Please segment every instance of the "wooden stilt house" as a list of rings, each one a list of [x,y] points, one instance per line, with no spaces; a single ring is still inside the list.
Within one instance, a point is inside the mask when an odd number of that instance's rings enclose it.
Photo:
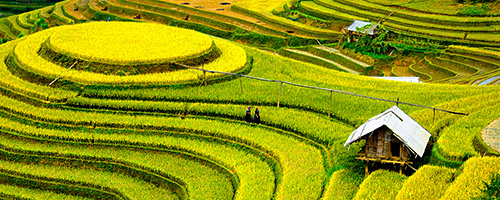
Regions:
[[[425,150],[431,134],[414,120],[395,105],[393,107],[370,119],[351,133],[344,146],[345,147],[362,139],[366,140],[365,145],[358,154],[357,160],[362,160],[366,162],[366,174],[369,174],[369,168],[370,164],[379,163],[388,163],[398,165],[401,174],[404,166],[411,166],[415,158],[423,156]]]

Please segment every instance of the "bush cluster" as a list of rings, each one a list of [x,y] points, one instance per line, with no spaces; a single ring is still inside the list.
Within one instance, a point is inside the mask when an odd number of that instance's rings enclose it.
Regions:
[[[497,1],[495,0],[471,0],[470,2],[474,4],[483,3],[491,3]],[[464,0],[457,0],[457,3],[463,4],[461,3],[468,3]]]
[[[479,16],[486,15],[490,8],[488,5],[484,4],[480,5],[479,4],[475,5],[465,6],[463,8],[462,7],[458,13],[459,15],[470,16]],[[478,0],[476,1],[480,1],[482,0]]]
[[[485,195],[480,196],[480,198],[478,199],[485,200],[493,200],[500,199],[500,174],[498,174],[494,176],[489,184],[485,182],[484,183],[486,184],[486,188],[483,190],[484,194]]]

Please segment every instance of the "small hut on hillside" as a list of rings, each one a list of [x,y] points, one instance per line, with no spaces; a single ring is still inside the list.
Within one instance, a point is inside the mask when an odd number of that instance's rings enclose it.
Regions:
[[[358,20],[355,20],[351,25],[341,30],[343,31],[344,37],[346,37],[348,41],[349,42],[353,41],[357,41],[361,36],[366,35],[370,36],[371,37],[375,37],[377,36],[377,32],[376,30],[379,24],[375,24],[371,22],[362,21]]]
[[[378,24],[373,24],[372,22],[368,22],[359,20],[355,20],[351,25],[343,29],[342,31],[344,34],[361,35],[375,35],[375,30],[378,26]]]
[[[418,156],[422,157],[425,150],[431,134],[414,120],[396,106],[393,107],[370,119],[351,133],[344,145],[345,147],[357,141],[364,139],[366,140],[365,145],[358,154],[357,160],[366,161],[366,174],[369,175],[369,165],[376,163],[387,163],[399,165],[399,171],[401,174],[405,164],[409,166],[413,163],[414,159]]]

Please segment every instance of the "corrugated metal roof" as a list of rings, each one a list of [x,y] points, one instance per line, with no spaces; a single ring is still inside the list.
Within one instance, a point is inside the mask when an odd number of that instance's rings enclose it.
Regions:
[[[431,134],[424,128],[409,116],[396,106],[393,107],[370,119],[365,123],[352,132],[345,144],[344,147],[352,143],[357,141],[366,135],[371,133],[382,126],[387,126],[393,132],[395,136],[407,146],[412,151],[421,157],[424,156],[423,155]]]
[[[360,21],[361,20],[356,20],[348,27],[344,29],[351,31],[358,32],[357,28],[358,29],[359,29],[367,25],[372,25],[372,27],[364,30],[364,31],[360,32],[362,33],[372,35],[374,35],[374,30],[375,30],[377,26],[370,22]]]
[[[419,81],[419,77],[377,77],[373,76],[372,78],[376,78],[380,79],[396,81],[407,82],[417,83],[421,83],[423,82]]]

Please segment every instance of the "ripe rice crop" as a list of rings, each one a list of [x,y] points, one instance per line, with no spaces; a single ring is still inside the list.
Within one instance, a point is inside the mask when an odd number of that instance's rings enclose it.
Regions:
[[[223,136],[236,138],[249,144],[258,146],[271,152],[279,159],[283,167],[282,181],[277,190],[277,197],[290,198],[301,197],[305,199],[320,197],[321,185],[326,177],[323,155],[319,149],[300,140],[285,135],[275,134],[273,131],[236,123],[221,122],[213,120],[192,118],[182,119],[178,117],[164,117],[94,113],[81,112],[62,110],[39,108],[12,100],[1,96],[0,105],[5,108],[10,106],[9,110],[20,110],[32,118],[52,122],[64,123],[70,125],[88,125],[92,122],[98,125],[120,128],[135,127],[153,128],[164,130],[181,130],[206,133],[210,136]],[[91,136],[85,132],[48,130],[41,133],[38,128],[7,121],[0,126],[7,130],[14,130],[31,134],[38,137],[43,135],[65,139],[78,140],[87,139]],[[168,145],[172,140],[139,135],[132,137],[128,135],[100,134],[94,134],[95,139],[117,141],[140,142],[150,144]],[[296,155],[294,151],[300,151],[301,155]],[[290,150],[290,146],[295,147]]]
[[[134,178],[120,174],[103,171],[85,169],[81,169],[70,167],[47,165],[29,165],[21,163],[8,162],[0,160],[1,169],[8,170],[40,176],[67,180],[72,181],[77,181],[96,184],[102,186],[117,189],[120,193],[133,199],[141,199],[145,198],[150,199],[167,199],[176,198],[176,196],[170,191],[159,188],[150,183]]]
[[[216,116],[220,117],[222,116],[237,119],[241,119],[241,105],[203,103],[173,102],[165,102],[138,100],[123,100],[101,99],[96,99],[80,97],[69,99],[68,105],[76,107],[105,109],[114,110],[122,110],[178,114],[189,115]],[[266,113],[266,118],[261,119],[264,124],[268,124],[281,127],[287,130],[300,133],[320,143],[332,144],[336,141],[347,136],[348,133],[352,132],[352,128],[338,121],[330,120],[319,115],[295,109],[287,109],[286,111],[272,106],[259,106],[260,110]],[[311,123],[317,123],[317,126],[310,126]]]
[[[463,171],[453,183],[446,191],[445,195],[440,199],[447,200],[468,199],[472,199],[477,197],[484,193],[481,191],[486,188],[485,183],[488,184],[491,180],[494,174],[500,174],[500,157],[473,157],[466,161],[463,166]]]
[[[46,40],[56,31],[63,27],[58,27],[46,30],[29,36],[18,44],[14,50],[14,54],[21,67],[30,72],[54,79],[60,75],[62,80],[68,80],[77,83],[86,85],[93,84],[108,84],[112,85],[133,84],[168,84],[189,82],[198,81],[203,74],[201,71],[193,70],[190,69],[170,72],[125,76],[107,75],[82,71],[69,70],[65,73],[66,69],[46,60],[37,54],[37,50],[41,48],[42,43]],[[221,52],[221,56],[213,61],[203,66],[204,69],[212,70],[216,70],[228,72],[233,72],[241,70],[246,65],[246,51],[230,42],[214,38],[214,42]],[[223,76],[220,74],[207,74],[208,78]]]
[[[398,173],[385,170],[378,170],[373,172],[363,181],[359,187],[359,189],[354,198],[354,200],[369,199],[394,199],[405,182],[407,178],[406,176],[398,174]]]
[[[494,97],[488,100],[481,100],[480,103],[475,102],[476,110],[468,116],[459,120],[455,123],[443,129],[442,133],[437,142],[442,153],[448,158],[461,161],[473,156],[476,156],[480,154],[474,149],[474,139],[481,131],[485,127],[492,121],[498,118],[498,113],[500,110],[500,106]],[[500,93],[493,93],[487,96],[497,95]]]
[[[183,182],[192,199],[349,199],[440,198],[455,175],[454,169],[423,166],[411,179],[422,184],[435,181],[435,185],[424,189],[429,192],[424,194],[402,176],[388,172],[375,172],[362,183],[362,175],[350,171],[349,166],[358,164],[353,157],[360,146],[342,147],[343,141],[355,127],[394,104],[340,94],[283,85],[279,109],[276,105],[280,84],[243,78],[200,87],[181,87],[155,88],[111,87],[124,84],[167,84],[199,81],[204,74],[193,70],[136,76],[111,76],[74,70],[64,73],[66,69],[44,59],[37,52],[43,44],[75,58],[84,54],[83,46],[69,34],[86,32],[68,27],[55,28],[6,44],[9,49],[0,49],[0,58],[6,56],[16,46],[10,57],[19,65],[0,65],[0,86],[2,90],[11,90],[20,95],[10,98],[0,94],[0,144],[9,148],[78,156],[94,156],[151,168],[175,177]],[[397,100],[468,113],[469,117],[436,112],[436,123],[433,118],[434,111],[400,104],[401,108],[433,133],[439,147],[439,152],[447,158],[463,160],[479,154],[474,147],[473,141],[483,125],[498,116],[498,86],[483,87],[428,84],[397,83],[337,72],[318,66],[282,58],[251,48],[209,37],[209,44],[222,50],[222,56],[203,66],[204,69],[233,72],[240,70],[245,66],[247,55],[254,57],[254,66],[248,75],[334,89],[393,100]],[[63,74],[62,80],[94,86],[78,88],[79,95],[72,91],[64,103],[39,105],[36,98],[33,104],[23,102],[25,97],[63,99],[66,91],[32,83],[11,73],[18,66],[26,71],[52,78]],[[261,125],[245,124],[240,120],[247,105],[260,107],[263,117]],[[90,57],[101,62],[119,63],[129,57],[125,55],[110,55],[113,43],[107,51],[93,54],[103,54],[102,58]],[[193,159],[169,159],[164,154],[173,149],[184,155],[193,154]],[[144,58],[149,60],[137,60],[129,62],[165,62],[154,58]],[[328,117],[330,94],[332,98],[331,111],[332,117]],[[173,59],[184,59],[190,56],[180,55]],[[445,177],[430,177],[441,172]],[[220,75],[207,73],[209,79]],[[61,96],[50,94],[61,91]],[[57,49],[63,43],[68,46]],[[90,144],[94,139],[98,145]]]
[[[19,198],[34,199],[44,199],[48,200],[52,199],[65,200],[87,200],[88,198],[63,194],[57,194],[59,193],[43,190],[33,189],[13,186],[9,185],[0,184],[0,193],[4,194],[5,195],[10,195],[15,196]]]
[[[441,198],[444,194],[446,190],[452,183],[454,181],[456,170],[448,168],[436,166],[429,165],[425,165],[417,170],[417,172],[411,176],[410,176],[396,196],[396,200],[409,200],[413,199],[417,200],[421,199],[436,200]]]
[[[321,200],[348,200],[352,199],[355,195],[359,188],[359,184],[363,181],[363,176],[355,172],[352,172],[346,169],[342,169],[335,172],[331,175],[329,183],[326,187],[325,191],[324,196]]]
[[[500,92],[495,91],[480,95],[475,95],[465,98],[436,105],[438,107],[449,110],[454,110],[460,112],[468,113],[470,116],[455,115],[451,115],[447,113],[440,112],[436,112],[434,117],[433,110],[422,110],[412,113],[412,117],[422,124],[428,124],[427,128],[433,135],[433,137],[438,137],[437,132],[440,132],[437,141],[439,152],[448,159],[458,161],[462,161],[471,156],[479,155],[474,146],[474,139],[480,132],[489,123],[498,117],[495,112],[499,109],[497,97],[500,95]]]
[[[247,47],[248,54],[258,59],[254,59],[254,66],[249,75],[271,79],[277,79],[306,85],[310,85],[342,90],[359,94],[394,100],[400,99],[402,101],[427,105],[437,105],[444,102],[456,100],[466,97],[496,91],[494,86],[476,87],[457,85],[433,84],[421,84],[394,82],[383,80],[374,80],[373,78],[344,73],[307,63],[280,58],[276,56],[260,52]],[[243,94],[239,81],[226,82],[201,88],[194,87],[181,90],[158,89],[116,90],[84,90],[85,95],[92,97],[123,99],[144,99],[160,101],[167,100],[212,102],[223,103],[253,104],[276,105],[280,84],[243,79]],[[361,125],[369,118],[391,107],[395,104],[333,93],[332,111],[333,115],[350,124]],[[295,87],[284,85],[280,104],[326,114],[329,108],[329,92]],[[422,108],[400,105],[406,113],[410,113]]]
[[[53,33],[48,40],[48,46],[55,51],[67,56],[84,60],[112,64],[145,64],[160,63],[180,61],[198,56],[209,51],[212,46],[212,39],[208,36],[191,30],[149,23],[113,22],[95,22],[62,27]]]
[[[167,151],[149,151],[147,147],[130,148],[139,143],[136,142],[122,145],[118,142],[105,145],[77,145],[82,142],[76,142],[57,140],[47,141],[43,139],[37,142],[30,141],[30,132],[34,134],[32,127],[25,125],[26,131],[21,134],[10,132],[6,133],[5,128],[0,135],[0,141],[5,147],[44,153],[60,155],[61,154],[95,158],[114,161],[129,163],[133,166],[138,166],[148,168],[175,177],[185,183],[185,189],[189,191],[189,196],[194,199],[226,199],[233,195],[233,190],[226,174],[213,168],[208,162],[203,163],[200,158],[192,159],[170,153]],[[209,152],[218,149],[218,153],[224,155],[226,151],[224,149],[213,147],[206,142],[202,147]],[[39,129],[38,136],[49,136],[61,131],[47,131],[47,129]],[[244,160],[248,157],[243,156],[243,162],[250,161],[247,165],[239,167],[245,170],[255,166],[251,160]],[[261,175],[261,179],[253,178],[256,180],[262,180],[268,177],[265,170],[258,170],[257,176]],[[106,141],[100,141],[97,136],[97,143],[106,144]],[[87,133],[88,138],[94,135]],[[242,160],[234,159],[241,164]],[[247,173],[247,175],[253,175],[253,173]],[[135,138],[129,139],[133,141]],[[1,121],[5,118],[0,118]],[[142,136],[144,138],[149,136]]]
[[[26,81],[12,74],[8,69],[5,62],[0,62],[0,84],[3,88],[23,94],[31,97],[36,98],[43,100],[55,101],[56,102],[64,101],[69,98],[77,96],[77,93],[70,91],[60,89],[56,89],[51,87],[43,86]],[[0,50],[0,60],[6,60],[10,52],[20,40],[15,40],[4,45]]]
[[[486,56],[495,58],[499,58],[500,56],[500,52],[496,51],[493,51],[485,49],[471,47],[454,45],[451,45],[447,47],[449,50],[463,52]]]
[[[395,100],[399,97],[403,101],[431,106],[460,112],[473,113],[498,101],[497,86],[483,86],[485,87],[439,84],[419,84],[391,82],[337,72],[310,64],[282,59],[278,62],[272,62],[276,59],[273,55],[265,54],[247,47],[247,52],[255,58],[254,67],[249,75],[273,79],[277,79],[309,85],[313,85],[353,92],[360,94]],[[208,102],[218,104],[276,105],[277,95],[279,91],[279,84],[242,79],[243,93],[239,81],[231,81],[205,87],[185,88],[181,90],[159,89],[115,90],[84,90],[85,96],[96,98],[131,99],[140,99],[153,101],[200,102]],[[358,98],[334,93],[333,95],[332,114],[343,122],[355,126],[363,123],[370,117],[380,113],[394,104]],[[281,105],[319,113],[325,115],[328,110],[329,92],[298,88],[284,85],[281,100]],[[435,136],[445,127],[466,116],[454,115],[436,111],[435,123],[433,119],[433,110],[407,106],[399,104],[401,108],[412,116]],[[455,154],[451,152],[461,151],[461,155],[474,155],[473,138],[477,131],[469,132],[463,129],[448,135],[451,140],[444,140],[439,145],[440,150],[448,158]],[[348,129],[338,129],[331,126],[334,131],[325,131],[328,129],[319,129],[315,131],[305,131],[309,136],[317,135],[321,138],[329,137],[328,141],[334,141],[338,138],[346,137],[352,130]],[[297,118],[302,114],[293,114],[290,110],[279,108],[284,112],[291,115],[278,121],[289,120],[293,127],[298,127],[303,123],[307,127],[307,116],[304,121]],[[469,136],[465,137],[455,137],[464,134]],[[460,148],[452,147],[456,144],[460,145]],[[213,107],[218,111],[224,109]],[[442,131],[439,135],[446,135]],[[318,128],[315,126],[307,129]]]

